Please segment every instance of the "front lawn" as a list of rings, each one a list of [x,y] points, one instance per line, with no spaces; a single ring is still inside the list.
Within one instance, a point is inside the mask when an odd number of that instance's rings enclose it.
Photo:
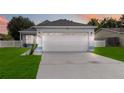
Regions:
[[[0,48],[0,78],[3,79],[32,79],[36,78],[36,76],[38,68],[41,58],[41,56],[19,56],[23,53],[29,49],[26,48]]]
[[[124,47],[96,47],[94,51],[94,53],[108,57],[112,58],[117,60],[124,61]]]

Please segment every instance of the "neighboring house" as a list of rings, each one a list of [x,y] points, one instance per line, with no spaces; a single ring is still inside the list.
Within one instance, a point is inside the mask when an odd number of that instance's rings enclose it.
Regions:
[[[8,28],[7,30],[8,20],[6,18],[2,17],[0,17],[0,34],[8,34]]]
[[[95,40],[105,40],[105,41],[109,38],[114,37],[118,37],[121,45],[124,46],[124,28],[102,28],[98,30],[95,34]]]
[[[48,23],[50,22],[43,22],[43,26],[41,23],[40,26],[34,26],[28,29],[21,31],[20,32],[20,38],[22,42],[22,46],[24,45],[33,44],[35,41],[36,39],[36,43],[38,44],[38,47],[42,47],[42,51],[45,52],[57,52],[62,51],[60,52],[67,51],[82,52],[87,51],[91,51],[93,49],[94,45],[94,28],[97,28],[94,26],[88,26],[83,24],[77,23],[71,21],[65,20],[57,20],[59,21],[55,21]]]

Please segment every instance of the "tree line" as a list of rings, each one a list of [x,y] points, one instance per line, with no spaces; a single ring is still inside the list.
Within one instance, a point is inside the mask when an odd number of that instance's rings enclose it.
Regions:
[[[19,17],[14,17],[9,21],[8,25],[9,35],[15,40],[19,40],[20,35],[19,37],[19,31],[22,30],[23,30],[35,25],[33,21],[32,22],[29,18],[25,18],[21,16],[17,16]],[[88,23],[87,24],[89,25],[96,26],[98,27],[94,30],[97,30],[101,28],[116,28],[123,27],[124,19],[124,15],[122,15],[119,20],[115,19],[111,18],[113,17],[108,18],[110,17],[104,18],[102,20],[94,18],[90,19]]]
[[[100,29],[101,28],[118,28],[123,27],[124,21],[124,15],[122,15],[119,19],[119,20],[111,18],[113,17],[102,18],[104,19],[99,19],[93,18],[89,20],[88,25],[97,26],[96,30]]]

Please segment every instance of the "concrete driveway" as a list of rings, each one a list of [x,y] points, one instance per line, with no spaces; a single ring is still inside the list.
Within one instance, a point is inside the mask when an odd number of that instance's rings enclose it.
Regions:
[[[87,53],[43,53],[42,62],[40,64],[37,76],[38,79],[72,79],[104,79],[108,78],[106,79],[112,78],[110,79],[119,78],[124,78],[124,64],[120,61],[115,60],[110,58],[105,57],[91,53],[85,52]]]

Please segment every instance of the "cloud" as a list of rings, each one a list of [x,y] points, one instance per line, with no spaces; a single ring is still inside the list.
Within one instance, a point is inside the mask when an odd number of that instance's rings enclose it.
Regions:
[[[78,14],[79,18],[85,20],[83,19],[88,20],[92,19],[90,18],[102,19],[106,17],[111,17],[115,19],[119,19],[121,15],[122,14],[79,14],[79,16]]]

